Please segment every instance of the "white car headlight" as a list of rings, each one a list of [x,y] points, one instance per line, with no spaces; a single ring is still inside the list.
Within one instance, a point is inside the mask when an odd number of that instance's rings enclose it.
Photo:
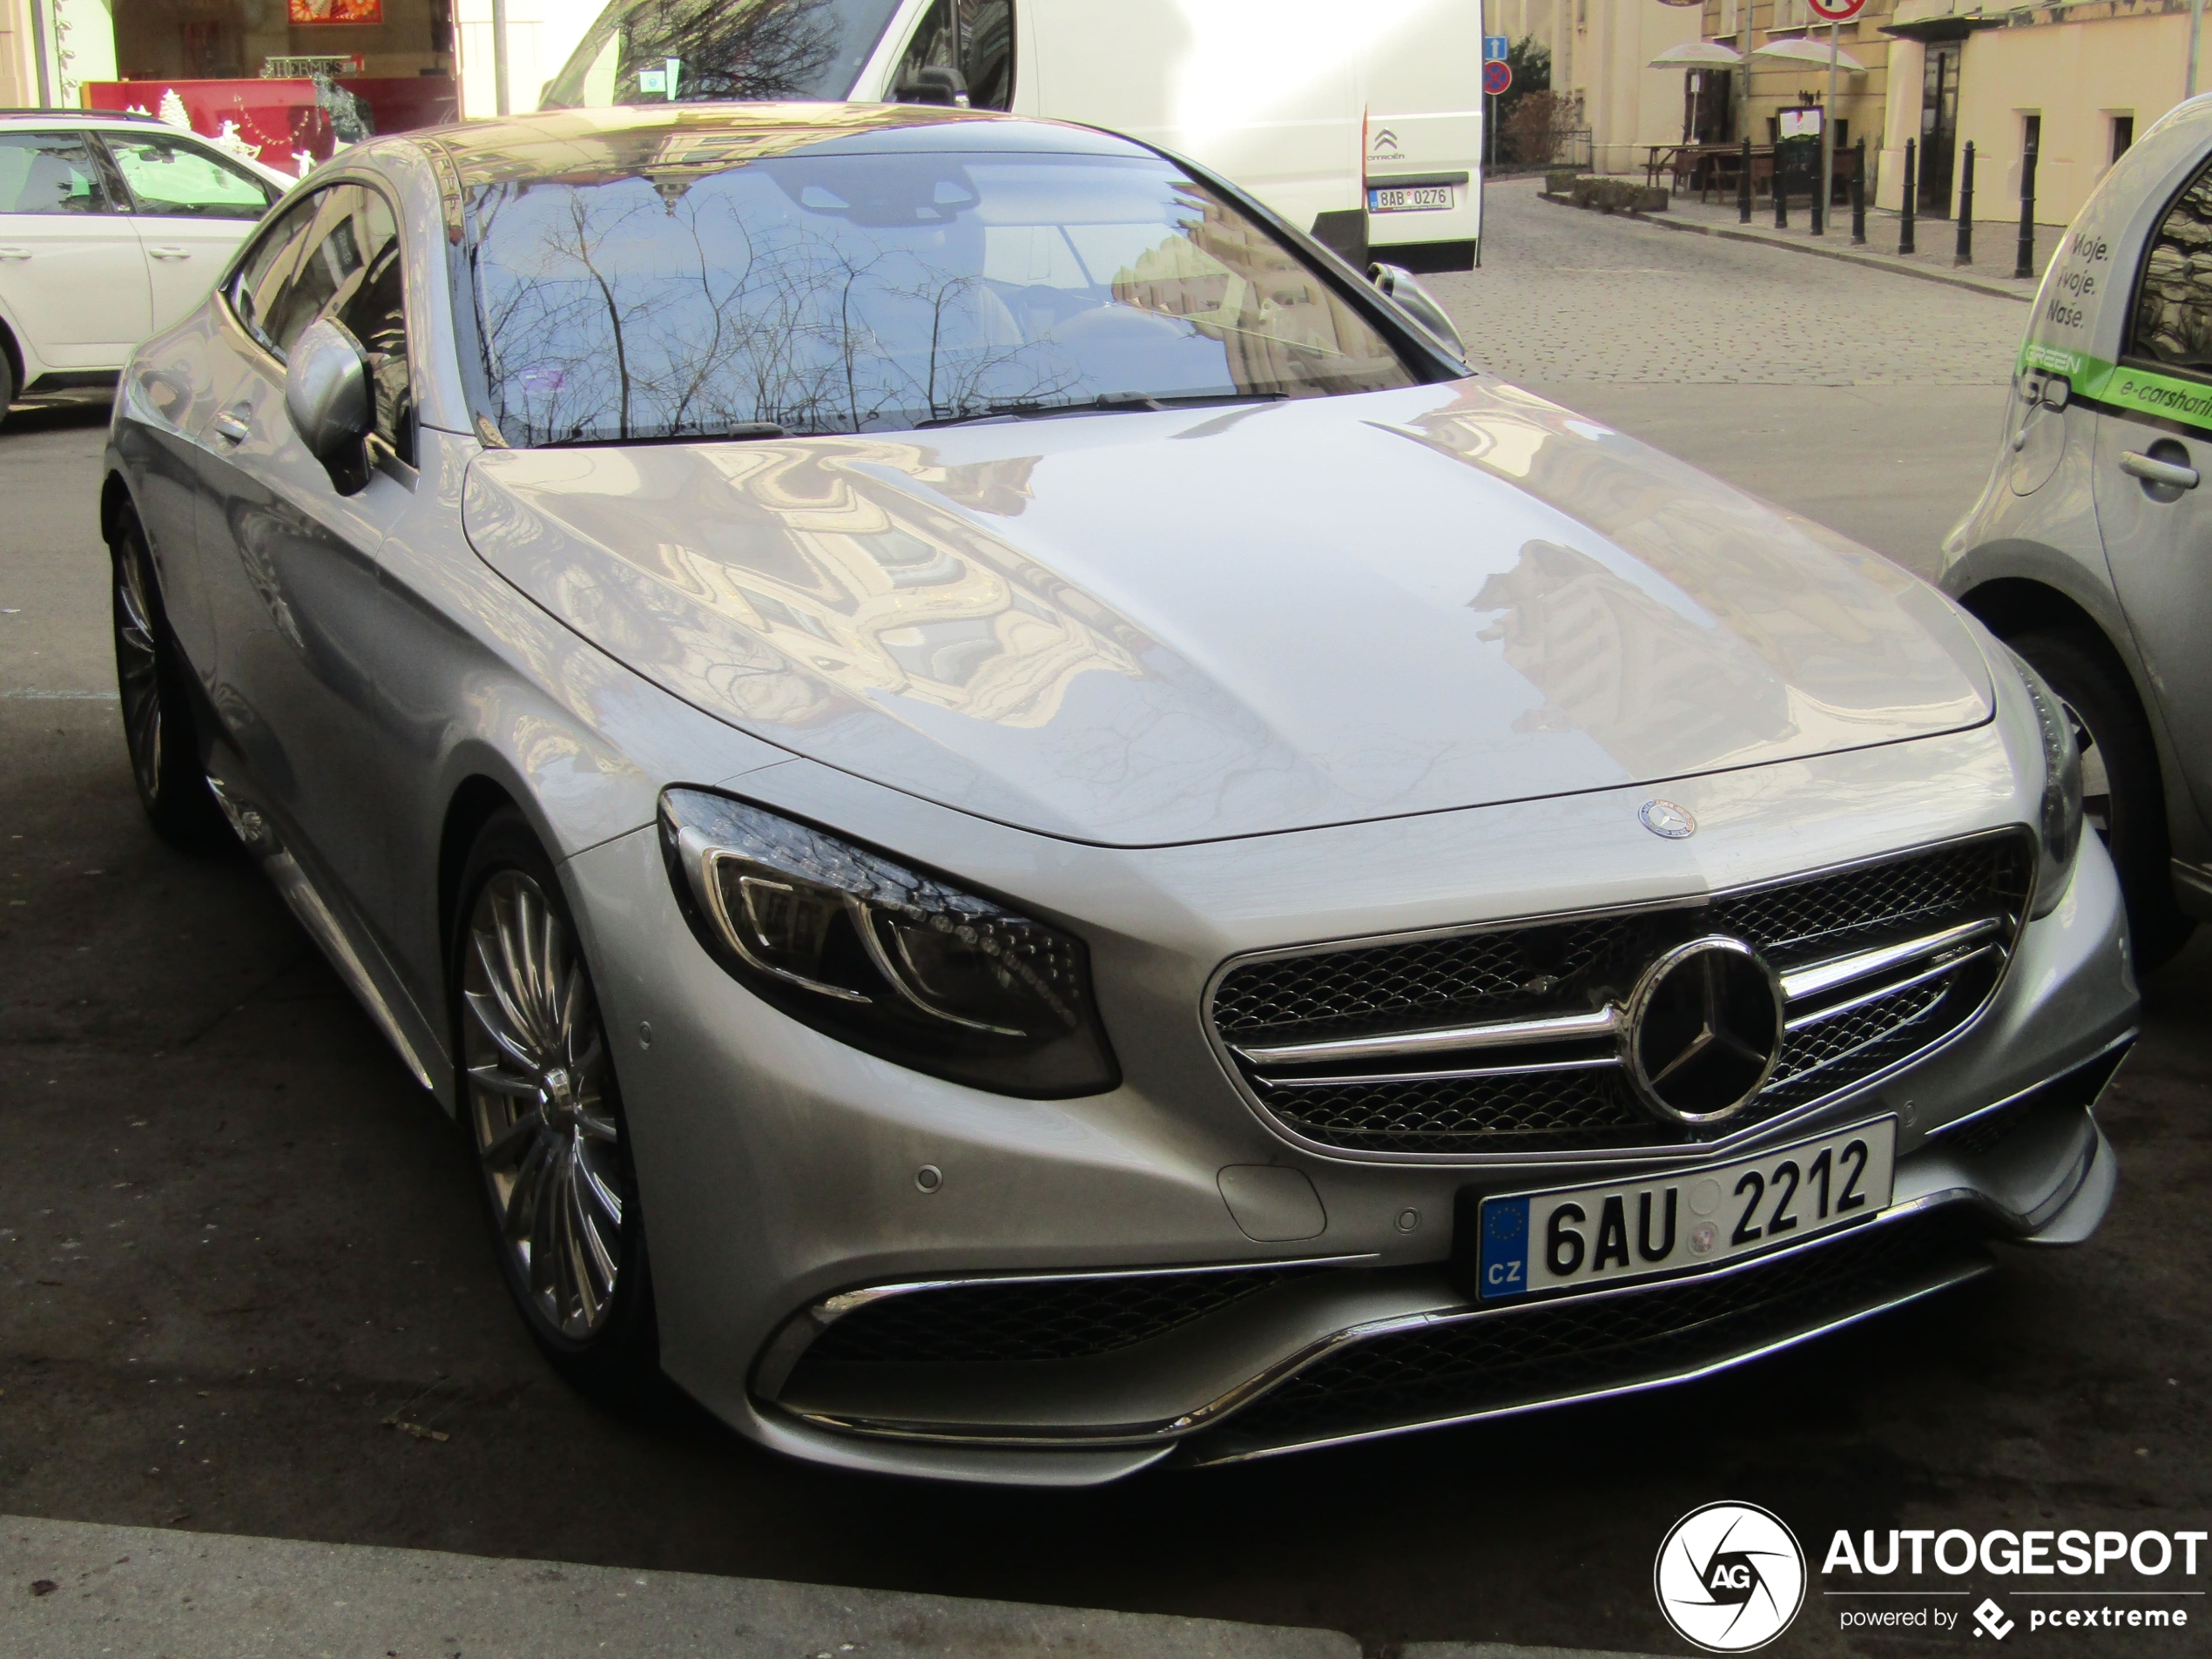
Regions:
[[[2017,653],[2010,653],[2037,716],[2043,749],[2044,773],[2038,826],[2040,855],[2033,913],[2038,919],[2056,907],[2069,882],[2082,831],[2083,805],[2080,756],[2070,718],[2061,700],[2034,669]]]
[[[740,800],[700,790],[671,787],[661,796],[660,835],[680,905],[698,939],[732,975],[785,1013],[856,1047],[926,1073],[1004,1094],[1045,1099],[1105,1092],[1118,1085],[1118,1070],[1091,997],[1086,949],[1080,940],[865,847]]]

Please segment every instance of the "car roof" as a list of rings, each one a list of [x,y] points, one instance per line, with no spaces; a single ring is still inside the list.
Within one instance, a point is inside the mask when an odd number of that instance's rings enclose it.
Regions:
[[[648,169],[715,171],[775,154],[907,152],[1036,153],[1138,157],[1153,153],[1134,141],[1086,127],[981,111],[899,104],[675,104],[560,111],[458,124],[393,136],[389,143],[435,143],[450,158],[464,187],[543,179],[577,179]]]
[[[12,124],[62,125],[84,125],[111,122],[135,125],[151,124],[166,127],[170,125],[152,113],[122,111],[80,109],[0,108],[0,123]]]

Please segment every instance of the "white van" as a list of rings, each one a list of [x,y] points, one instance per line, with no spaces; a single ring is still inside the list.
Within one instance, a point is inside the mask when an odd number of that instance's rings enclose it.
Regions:
[[[1481,6],[1455,0],[611,0],[542,98],[542,108],[594,107],[662,100],[797,99],[955,103],[1098,125],[1189,157],[1250,191],[1279,214],[1359,265],[1374,257],[1420,272],[1470,268],[1480,233]]]

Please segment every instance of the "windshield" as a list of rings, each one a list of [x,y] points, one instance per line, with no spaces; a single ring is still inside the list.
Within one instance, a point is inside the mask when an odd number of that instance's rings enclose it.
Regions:
[[[612,0],[563,70],[546,87],[541,108],[592,108],[667,101],[844,100],[898,7],[898,0]]]
[[[1266,231],[1163,159],[1019,155],[875,154],[768,158],[693,175],[682,166],[651,167],[585,183],[543,179],[480,185],[469,195],[471,257],[492,420],[515,445],[725,435],[853,433],[1105,405],[1335,394],[1406,386],[1420,379],[1371,324]]]

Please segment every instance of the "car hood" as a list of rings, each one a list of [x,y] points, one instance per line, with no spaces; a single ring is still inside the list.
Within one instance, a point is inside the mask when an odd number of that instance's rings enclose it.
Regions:
[[[1958,614],[1932,589],[1874,555],[1531,395],[1486,378],[1379,393],[1224,408],[1059,417],[878,435],[483,452],[467,475],[463,528],[478,555],[566,624],[671,692],[787,750],[950,806],[1055,836],[1129,846],[1225,838],[1626,786],[1917,738],[1981,722],[1991,709],[1986,664]]]

